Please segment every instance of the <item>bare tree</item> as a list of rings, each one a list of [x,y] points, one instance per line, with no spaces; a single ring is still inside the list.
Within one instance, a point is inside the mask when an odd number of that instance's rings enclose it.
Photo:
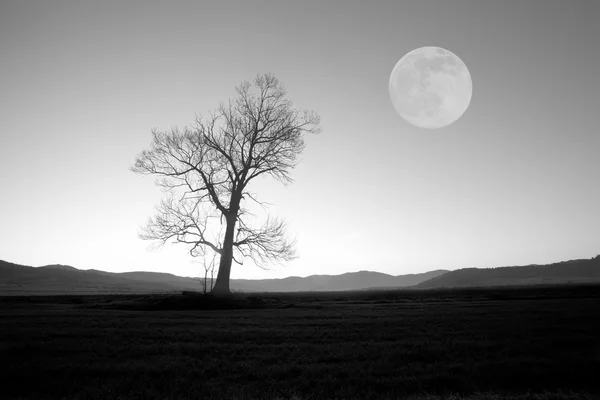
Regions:
[[[262,205],[248,189],[250,182],[260,176],[269,176],[284,184],[292,182],[290,171],[298,164],[298,157],[305,147],[304,134],[318,132],[319,117],[311,111],[300,111],[294,108],[283,87],[274,76],[267,74],[256,78],[253,85],[246,81],[236,88],[237,97],[220,106],[206,118],[198,117],[194,127],[181,130],[174,128],[168,132],[152,131],[153,138],[151,148],[138,155],[132,168],[133,172],[157,176],[157,183],[170,195],[158,206],[156,216],[150,219],[140,235],[143,239],[156,241],[160,245],[171,242],[188,244],[191,256],[204,256],[208,250],[219,255],[219,268],[213,292],[217,294],[228,294],[232,261],[242,264],[245,257],[252,259],[257,266],[264,268],[268,263],[287,261],[295,258],[294,243],[285,238],[286,224],[281,220],[269,217],[262,225],[255,225],[248,207],[248,202],[255,202]]]
[[[214,272],[216,264],[216,253],[212,251],[212,257],[207,257],[206,255],[202,259],[202,264],[204,272],[204,276],[202,284],[203,289],[203,293],[211,292],[213,288],[214,276]],[[210,288],[208,282],[208,278],[210,272]]]
[[[212,293],[214,286],[215,279],[214,278],[215,267],[216,265],[215,258],[214,256],[210,265],[210,292]],[[215,255],[216,257],[216,254]]]

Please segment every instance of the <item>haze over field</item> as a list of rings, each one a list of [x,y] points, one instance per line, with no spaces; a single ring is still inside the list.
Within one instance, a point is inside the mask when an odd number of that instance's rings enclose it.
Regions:
[[[232,267],[231,279],[263,279],[372,270],[396,276],[442,269],[537,264],[594,257],[600,250],[600,170],[597,95],[600,91],[598,3],[591,1],[431,1],[397,2],[331,1],[109,2],[55,1],[1,1],[0,6],[0,52],[2,59],[0,102],[0,259],[24,265],[63,264],[112,272],[147,271],[199,277],[202,269],[179,244],[151,253],[137,234],[163,195],[152,180],[129,172],[136,155],[150,145],[152,127],[162,130],[188,125],[234,95],[235,85],[270,71],[284,84],[295,106],[319,113],[323,133],[309,138],[300,165],[291,173],[296,182],[286,187],[267,179],[256,182],[253,192],[272,205],[269,212],[287,219],[291,236],[297,238],[298,259],[266,272],[249,263]],[[455,123],[439,131],[425,131],[405,123],[394,110],[388,94],[388,79],[395,64],[406,52],[429,44],[452,50],[468,66],[473,82],[473,95],[468,111]]]

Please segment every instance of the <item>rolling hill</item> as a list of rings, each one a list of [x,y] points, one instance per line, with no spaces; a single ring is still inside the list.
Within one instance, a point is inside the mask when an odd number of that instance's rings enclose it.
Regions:
[[[451,271],[437,270],[419,274],[395,276],[378,272],[368,271],[351,272],[338,275],[314,275],[306,277],[290,277],[279,279],[250,280],[246,279],[232,279],[231,284],[232,291],[247,292],[274,292],[339,291],[381,289],[387,290],[404,288],[419,289],[472,287],[581,283],[600,283],[600,256],[590,259],[573,260],[544,265],[535,265],[489,268],[468,268]],[[201,290],[201,281],[197,278],[182,277],[171,274],[139,271],[135,272],[115,273],[96,270],[80,270],[71,266],[59,265],[50,265],[39,267],[26,266],[0,261],[0,295],[47,294],[128,293],[157,293]]]
[[[232,280],[232,286],[240,285],[253,291],[282,292],[307,291],[336,291],[370,289],[385,288],[399,288],[412,286],[421,282],[448,272],[447,270],[437,270],[419,274],[400,275],[396,276],[383,273],[370,271],[361,271],[341,274],[339,275],[314,275],[306,277],[290,277],[279,279],[253,280]]]
[[[415,288],[424,289],[450,287],[474,287],[520,285],[558,284],[577,283],[600,283],[600,255],[590,259],[583,259],[560,262],[544,265],[534,265],[491,268],[468,268],[451,271],[447,273],[422,282],[416,285]]]
[[[145,293],[176,292],[184,290],[201,290],[200,279],[194,278],[182,277],[167,273],[137,272],[114,273],[95,270],[80,270],[70,266],[58,265],[50,265],[39,267],[26,266],[0,261],[0,295],[43,294],[125,293]],[[280,279],[253,280],[235,279],[231,281],[231,290],[245,292],[281,292],[304,291],[335,291],[387,287],[408,287],[447,272],[442,270],[418,274],[394,276],[377,272],[364,271],[334,275],[316,275],[305,277],[291,277]]]
[[[95,270],[80,270],[73,267],[61,265],[49,265],[36,268],[0,261],[0,294],[4,295],[23,294],[51,294],[108,293],[127,293],[164,292],[182,290],[195,290],[199,288],[198,281],[188,278],[182,278],[168,274],[162,282],[151,279],[142,279],[138,277]]]

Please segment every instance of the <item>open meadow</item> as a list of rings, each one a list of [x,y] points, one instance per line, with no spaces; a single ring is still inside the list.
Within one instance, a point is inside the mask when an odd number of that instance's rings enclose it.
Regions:
[[[0,359],[3,399],[313,399],[535,399],[600,399],[600,286],[567,286],[543,288],[482,289],[374,292],[236,295],[242,309],[204,310],[198,296],[86,296],[0,297]]]

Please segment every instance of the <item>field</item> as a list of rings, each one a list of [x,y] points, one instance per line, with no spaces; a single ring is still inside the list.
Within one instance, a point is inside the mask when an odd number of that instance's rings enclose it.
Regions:
[[[206,308],[198,296],[88,296],[0,297],[0,351],[2,386],[0,398],[5,399],[313,399],[533,399],[600,399],[600,286],[569,286],[537,288],[286,294],[235,296],[242,309],[201,310],[188,308]]]

